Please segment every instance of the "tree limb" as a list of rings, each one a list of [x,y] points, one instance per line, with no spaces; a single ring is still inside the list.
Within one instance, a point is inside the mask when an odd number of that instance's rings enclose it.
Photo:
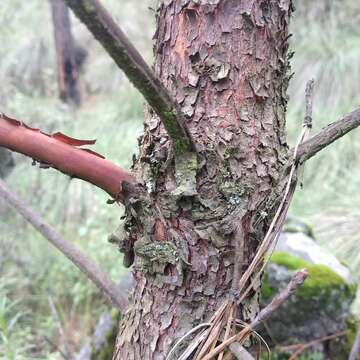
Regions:
[[[74,13],[87,27],[94,36],[102,45],[118,66],[122,70],[137,89],[141,92],[145,99],[161,119],[171,140],[172,138],[175,155],[180,155],[185,152],[191,152],[193,148],[191,137],[185,127],[184,117],[179,107],[136,49],[129,40],[107,11],[98,0],[64,0],[70,9],[71,8]]]
[[[305,268],[296,272],[292,277],[286,288],[278,293],[273,299],[266,307],[262,309],[250,325],[250,328],[253,329],[257,328],[260,324],[266,321],[289,297],[295,293],[299,286],[301,286],[309,275],[308,271]]]
[[[123,200],[122,195],[122,183],[125,181],[134,185],[136,179],[128,172],[117,166],[91,150],[80,148],[80,146],[93,144],[96,141],[81,140],[73,139],[60,133],[49,135],[37,129],[33,129],[19,121],[8,117],[0,113],[0,145],[9,149],[23,154],[32,158],[40,163],[40,167],[45,168],[52,167],[72,177],[81,179],[100,187],[116,199]]]
[[[303,163],[318,153],[318,152],[360,125],[360,107],[335,122],[330,124],[313,137],[299,145],[296,158],[296,162]]]
[[[127,307],[128,301],[119,288],[98,266],[97,264],[88,258],[77,248],[72,244],[63,239],[58,233],[27,205],[14,193],[8,188],[5,182],[0,179],[0,196],[8,203],[12,206],[40,233],[54,246],[61,252],[79,269],[97,286],[100,290],[120,311],[124,312]]]
[[[239,360],[255,360],[255,358],[242,346],[239,343],[235,342],[231,344],[230,343],[229,348],[230,350],[235,357]]]

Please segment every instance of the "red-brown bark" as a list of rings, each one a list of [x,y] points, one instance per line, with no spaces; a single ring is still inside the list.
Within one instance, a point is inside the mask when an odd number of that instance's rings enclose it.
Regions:
[[[100,155],[88,149],[84,149],[79,146],[95,144],[95,141],[84,141],[71,138],[59,133],[53,135],[49,135],[39,130],[27,126],[19,121],[0,114],[0,145],[9,149],[23,154],[30,157],[41,164],[39,166],[45,168],[52,167],[74,178],[78,178],[91,183],[102,189],[115,198],[121,200],[122,182],[125,181],[133,184],[135,181],[133,175],[107,160]]]
[[[270,199],[282,178],[283,167],[290,159],[285,137],[286,90],[289,76],[288,49],[288,26],[292,8],[290,0],[223,0],[185,1],[162,1],[158,9],[155,51],[155,71],[171,94],[179,103],[187,119],[186,125],[194,141],[198,156],[198,165],[189,163],[188,170],[196,169],[195,192],[189,195],[178,184],[179,175],[172,159],[168,138],[160,119],[150,110],[145,121],[145,133],[140,143],[140,152],[134,168],[150,194],[150,198],[137,200],[143,205],[128,209],[125,229],[128,234],[118,245],[126,253],[133,249],[135,286],[130,309],[124,317],[120,326],[114,359],[165,359],[172,345],[192,328],[200,323],[207,322],[228,296],[237,296],[232,280],[235,273],[242,274],[249,264],[271,221],[277,198]],[[254,285],[248,297],[240,306],[235,317],[251,322],[258,310],[259,283]]]

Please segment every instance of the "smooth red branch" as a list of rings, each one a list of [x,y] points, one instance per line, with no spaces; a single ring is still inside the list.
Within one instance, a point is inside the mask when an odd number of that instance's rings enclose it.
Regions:
[[[49,135],[37,129],[32,128],[17,120],[9,118],[5,115],[0,113],[0,145],[9,149],[23,154],[30,157],[40,163],[40,167],[45,168],[52,167],[72,177],[81,179],[85,181],[89,182],[102,189],[116,199],[122,200],[122,183],[125,181],[134,185],[135,180],[132,174],[119,167],[91,150],[82,148],[81,146],[94,144],[96,141],[80,140],[74,139],[60,133]]]

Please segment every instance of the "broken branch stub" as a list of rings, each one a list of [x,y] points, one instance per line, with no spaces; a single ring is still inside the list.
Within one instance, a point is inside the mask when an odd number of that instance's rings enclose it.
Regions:
[[[299,163],[303,163],[308,160],[314,156],[320,151],[335,141],[354,129],[360,126],[360,108],[358,108],[342,117],[342,118],[328,125],[324,128],[317,134],[312,137],[308,140],[299,145],[296,157],[296,161]]]

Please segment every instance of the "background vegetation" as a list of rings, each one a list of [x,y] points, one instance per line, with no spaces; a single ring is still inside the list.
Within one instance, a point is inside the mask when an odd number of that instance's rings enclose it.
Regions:
[[[48,1],[4,0],[0,7],[0,111],[50,132],[61,131],[78,138],[97,138],[95,150],[124,167],[130,166],[132,154],[136,151],[136,140],[142,130],[143,100],[81,24],[73,19],[76,40],[90,52],[81,79],[85,96],[82,108],[77,111],[57,100],[52,27]],[[107,306],[96,290],[74,267],[35,232],[17,214],[0,204],[0,359],[61,359],[59,348],[65,348],[49,306],[49,298],[54,301],[71,351],[77,351],[85,341],[98,316]],[[296,0],[297,9],[292,24],[292,48],[296,52],[292,62],[294,74],[289,93],[288,131],[293,143],[301,127],[304,105],[304,91],[306,80],[316,78],[315,119],[314,131],[359,105],[358,85],[360,81],[360,3],[356,0]],[[360,152],[359,129],[332,146],[306,166],[304,189],[298,191],[291,212],[313,225],[317,239],[352,267],[355,278],[359,282],[360,258],[359,252],[360,230]],[[17,154],[15,170],[8,179],[9,184],[17,191],[64,236],[78,245],[107,270],[116,281],[124,272],[120,255],[115,247],[107,242],[107,235],[116,228],[122,210],[115,205],[106,205],[107,196],[99,190],[77,180],[71,180],[52,170],[43,171],[30,166],[31,161]],[[107,0],[104,3],[147,59],[151,62],[151,39],[154,29],[152,5],[155,1]]]

